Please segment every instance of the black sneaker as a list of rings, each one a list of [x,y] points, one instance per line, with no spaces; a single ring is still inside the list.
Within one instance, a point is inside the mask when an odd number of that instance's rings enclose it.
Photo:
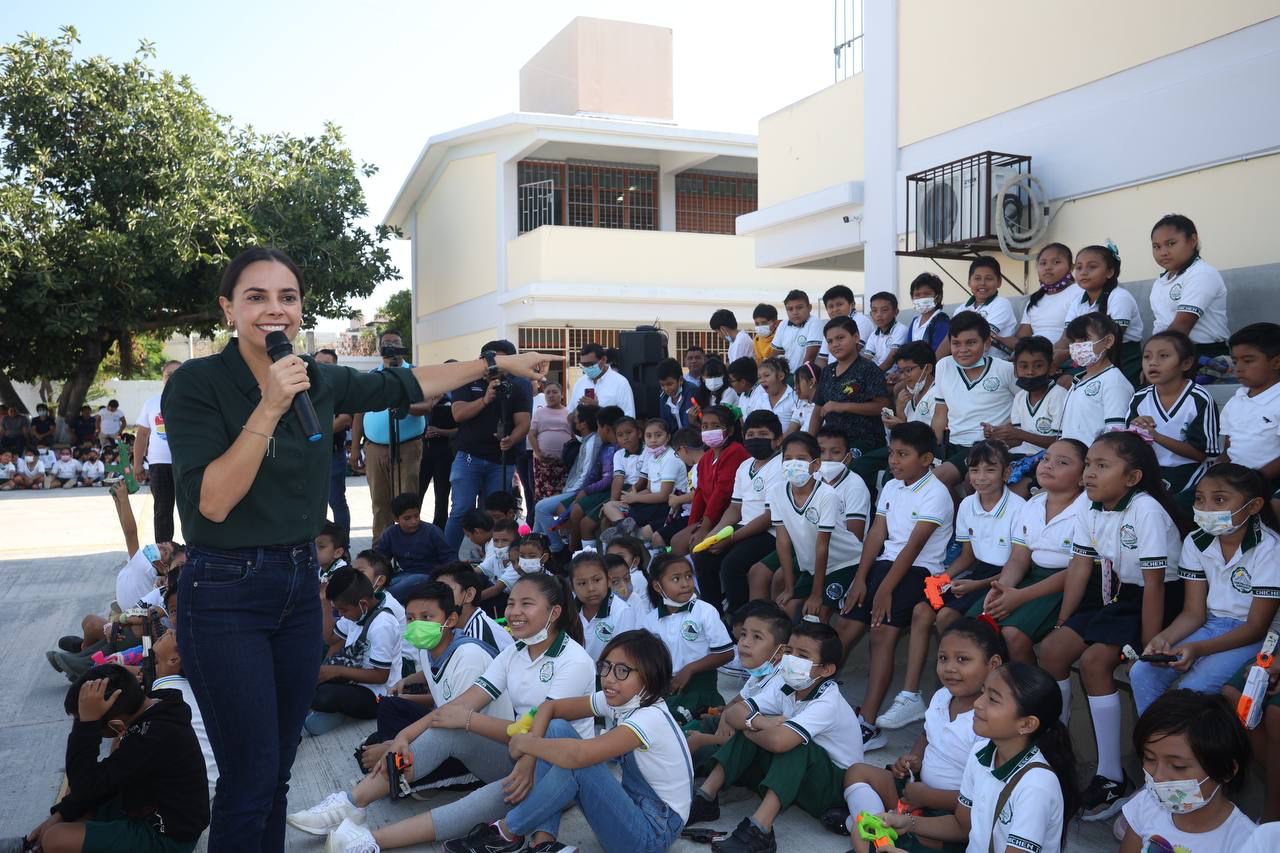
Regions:
[[[465,837],[444,842],[443,849],[449,853],[519,853],[527,848],[524,840],[507,841],[498,830],[496,823],[477,824]]]
[[[882,728],[864,722],[860,722],[864,751],[871,751],[886,747],[888,738],[881,729]]]
[[[777,853],[776,837],[773,832],[765,833],[752,824],[749,818],[744,818],[726,839],[712,842],[711,849],[714,853]]]
[[[707,798],[696,790],[691,802],[689,815],[685,825],[691,825],[697,823],[716,821],[720,816],[720,807],[717,798]]]
[[[846,825],[846,821],[850,815],[847,805],[843,804],[827,809],[822,816],[820,821],[823,826],[832,833],[846,838],[850,833]]]
[[[63,651],[74,654],[82,652],[83,646],[83,641],[81,637],[73,635],[68,635],[60,638],[57,643],[58,647]]]
[[[1120,810],[1131,794],[1134,787],[1126,775],[1119,783],[1099,775],[1095,775],[1082,794],[1081,819],[1087,822],[1103,821],[1112,817]]]

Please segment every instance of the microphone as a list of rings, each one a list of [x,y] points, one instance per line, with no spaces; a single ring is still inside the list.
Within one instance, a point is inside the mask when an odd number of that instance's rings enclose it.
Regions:
[[[308,393],[304,390],[293,397],[292,409],[309,441],[314,442],[322,438],[319,422]],[[285,334],[280,331],[271,331],[266,337],[267,352],[272,361],[276,362],[292,354],[292,346]]]

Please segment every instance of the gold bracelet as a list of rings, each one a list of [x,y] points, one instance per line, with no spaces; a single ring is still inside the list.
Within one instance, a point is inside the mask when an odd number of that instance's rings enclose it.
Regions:
[[[241,431],[267,439],[267,455],[273,458],[275,457],[275,436],[259,432],[248,428],[245,424]]]
[[[469,710],[468,715],[466,719],[465,726],[465,731],[469,733],[471,729],[472,718],[475,710]]]

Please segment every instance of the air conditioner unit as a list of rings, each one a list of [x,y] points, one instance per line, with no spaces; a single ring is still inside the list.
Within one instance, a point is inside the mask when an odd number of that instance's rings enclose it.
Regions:
[[[990,166],[990,187],[987,183],[988,166],[974,162],[922,182],[917,191],[916,206],[916,234],[918,248],[925,249],[940,245],[969,243],[994,236],[999,217],[1011,224],[1023,224],[1028,214],[1023,196],[1016,190],[1001,192],[1006,182],[1024,173],[1015,167]]]

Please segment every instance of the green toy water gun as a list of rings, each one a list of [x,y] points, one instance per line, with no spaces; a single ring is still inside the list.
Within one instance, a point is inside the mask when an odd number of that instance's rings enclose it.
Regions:
[[[870,812],[860,812],[855,819],[860,838],[870,843],[873,848],[877,849],[892,846],[896,843],[898,836],[897,831],[885,823],[881,818]]]
[[[105,466],[106,478],[108,485],[123,478],[129,494],[138,493],[140,486],[135,476],[128,445],[124,440],[117,440],[116,444],[118,454],[117,461]]]

